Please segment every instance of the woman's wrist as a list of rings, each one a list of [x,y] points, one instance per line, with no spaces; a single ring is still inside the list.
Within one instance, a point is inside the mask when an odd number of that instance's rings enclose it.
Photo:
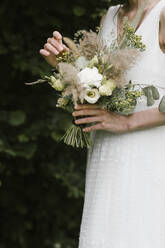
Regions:
[[[133,113],[133,114],[128,117],[128,131],[132,131],[141,130],[148,128],[149,128],[157,126],[165,125],[165,113],[163,113],[159,112],[158,108],[153,108],[146,110]]]

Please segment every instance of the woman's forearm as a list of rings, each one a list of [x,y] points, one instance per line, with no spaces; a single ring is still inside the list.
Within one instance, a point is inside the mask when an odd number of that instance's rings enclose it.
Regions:
[[[165,113],[163,113],[159,112],[158,108],[150,108],[152,109],[136,112],[129,116],[129,122],[128,126],[129,131],[142,130],[148,128],[164,125],[165,125]]]

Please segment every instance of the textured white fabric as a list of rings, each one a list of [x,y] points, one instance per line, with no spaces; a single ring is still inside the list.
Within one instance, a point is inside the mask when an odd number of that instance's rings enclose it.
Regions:
[[[89,149],[86,173],[85,198],[81,226],[79,240],[79,248],[165,248],[165,126],[160,126],[122,134],[116,134],[104,131],[97,131],[92,133],[92,138],[94,142],[94,146]],[[142,35],[144,41],[147,46],[147,50],[144,54],[139,62],[128,74],[128,78],[136,82],[145,83],[149,84],[154,83],[165,88],[165,56],[160,49],[158,40],[160,11],[165,7],[165,0],[161,0],[145,19],[136,33]],[[109,8],[102,29],[102,36],[108,45],[116,36],[116,12],[119,6]],[[146,101],[143,98],[138,104],[136,111],[145,110]]]

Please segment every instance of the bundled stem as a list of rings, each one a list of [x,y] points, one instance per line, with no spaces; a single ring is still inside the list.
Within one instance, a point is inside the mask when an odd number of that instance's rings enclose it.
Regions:
[[[65,144],[69,145],[75,148],[89,148],[92,144],[91,140],[90,139],[89,134],[84,132],[83,131],[81,127],[74,124],[73,123],[69,129],[68,129],[64,135],[61,140],[63,140]]]

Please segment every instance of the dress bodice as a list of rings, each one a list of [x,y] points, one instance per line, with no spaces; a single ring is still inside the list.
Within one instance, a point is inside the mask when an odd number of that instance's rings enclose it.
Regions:
[[[161,96],[165,95],[165,89],[165,55],[160,48],[159,41],[159,24],[161,11],[165,8],[165,0],[160,0],[156,5],[145,18],[137,30],[136,29],[136,34],[142,36],[142,41],[146,44],[146,49],[141,55],[135,66],[128,71],[126,76],[128,81],[130,80],[134,83],[149,84],[147,85],[153,84],[160,87],[159,90]],[[105,44],[109,46],[113,40],[117,38],[117,20],[118,10],[121,5],[117,5],[109,8],[104,20],[101,31],[101,37],[105,43]],[[145,96],[142,96],[137,105],[135,111],[139,111],[150,108],[157,107],[160,101],[158,99],[153,106],[149,107],[146,106],[146,100]]]

